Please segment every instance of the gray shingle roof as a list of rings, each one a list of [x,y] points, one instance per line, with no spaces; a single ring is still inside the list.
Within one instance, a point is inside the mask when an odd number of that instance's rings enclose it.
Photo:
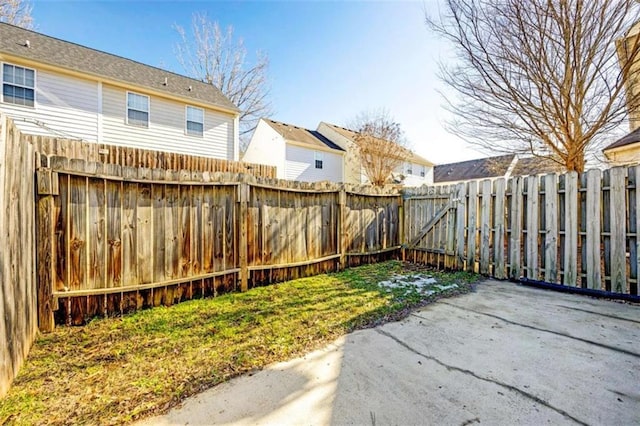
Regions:
[[[237,107],[214,86],[200,81],[118,56],[93,49],[4,23],[0,23],[0,60],[3,53],[101,78],[112,80],[134,87],[147,88],[159,92],[189,100],[201,102],[212,106],[234,111],[239,111]],[[28,39],[29,47],[25,46]]]
[[[268,119],[262,118],[268,124],[286,140],[302,143],[312,146],[324,147],[340,151],[344,151],[343,149],[316,131]]]
[[[612,149],[630,145],[640,142],[640,128],[639,128],[621,138],[604,148],[603,151],[607,151]]]
[[[523,176],[562,172],[564,171],[563,167],[558,163],[546,158],[540,157],[531,157],[521,158],[519,157],[517,162],[511,173],[511,176]]]
[[[453,182],[477,179],[482,179],[499,177],[505,175],[515,156],[515,154],[485,158],[455,163],[436,165],[434,169],[434,183]]]
[[[510,153],[509,155],[490,157],[456,163],[444,164],[435,166],[434,171],[434,183],[440,183],[501,177],[505,176],[516,155]],[[540,157],[518,157],[512,170],[509,176],[513,177],[562,172],[563,170],[562,166],[555,162],[549,159]]]

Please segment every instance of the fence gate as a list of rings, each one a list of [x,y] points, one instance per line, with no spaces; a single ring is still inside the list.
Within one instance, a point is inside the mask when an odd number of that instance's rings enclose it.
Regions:
[[[464,185],[450,185],[425,188],[420,188],[404,194],[404,228],[405,254],[411,261],[419,261],[435,267],[443,267],[447,269],[460,268],[464,266],[464,213]]]

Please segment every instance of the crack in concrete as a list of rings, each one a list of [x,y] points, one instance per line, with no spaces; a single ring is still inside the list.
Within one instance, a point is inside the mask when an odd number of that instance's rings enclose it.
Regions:
[[[389,333],[376,327],[375,331],[391,339],[406,349],[415,354],[424,358],[432,361],[443,367],[448,371],[454,371],[469,375],[479,380],[497,385],[516,393],[554,411],[578,424],[585,426],[589,424],[578,419],[562,409],[555,407],[546,401],[536,396],[507,383],[500,382],[494,379],[483,377],[470,370],[450,365],[443,362],[435,357],[421,353],[403,341]]]
[[[572,339],[613,351],[617,352],[637,358],[640,358],[640,354],[621,348],[574,336],[564,333],[546,329],[512,321],[500,316],[467,308],[441,301],[442,302],[438,302],[458,309],[467,311],[497,319],[509,324],[518,326],[559,336]]]
[[[598,312],[574,307],[563,305],[555,305],[557,306],[565,308],[570,310],[574,310],[592,314],[601,316],[618,320],[631,322],[634,323],[640,324],[640,321],[628,318],[621,317],[614,315],[603,313]]]

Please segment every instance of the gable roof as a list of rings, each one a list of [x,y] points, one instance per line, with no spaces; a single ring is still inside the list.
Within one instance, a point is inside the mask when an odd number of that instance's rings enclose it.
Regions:
[[[4,23],[0,23],[0,60],[4,54],[22,58],[44,64],[73,71],[92,76],[152,90],[185,99],[200,102],[232,112],[238,112],[238,108],[214,85],[114,55]]]
[[[640,142],[640,128],[639,128],[621,138],[604,148],[603,151],[604,152],[614,149],[623,147],[631,145]]]
[[[270,119],[263,118],[263,120],[287,141],[302,143],[310,146],[328,148],[340,151],[344,151],[342,148],[315,130],[311,130],[293,125],[275,121]]]
[[[509,155],[499,156],[446,164],[436,165],[434,169],[434,183],[461,181],[467,180],[493,178],[503,176],[506,174],[515,157],[515,153]]]
[[[517,161],[510,175],[511,176],[523,176],[553,173],[564,171],[563,167],[559,164],[547,158],[541,157],[518,157]]]
[[[321,122],[320,124],[324,124],[331,128],[342,136],[348,139],[353,142],[355,141],[355,137],[359,134],[357,132],[346,128],[325,122]],[[408,157],[405,159],[409,162],[422,165],[430,166],[434,166],[434,163],[406,148],[407,153]]]
[[[490,157],[456,163],[444,164],[435,166],[434,171],[434,183],[454,182],[467,180],[486,179],[502,177],[506,176],[509,171],[510,167],[513,167],[509,174],[509,177],[534,175],[561,172],[563,169],[561,165],[549,159],[541,157],[520,157],[514,154]]]

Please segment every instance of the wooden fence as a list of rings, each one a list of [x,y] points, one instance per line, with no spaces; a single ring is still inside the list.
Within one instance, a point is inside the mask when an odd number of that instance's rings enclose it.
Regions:
[[[603,171],[592,170],[580,175],[574,173],[545,175],[469,182],[406,192],[404,203],[405,214],[406,256],[411,260],[423,262],[434,266],[469,270],[502,279],[522,277],[570,286],[610,291],[616,293],[639,295],[638,274],[640,263],[640,213],[640,195],[638,187],[640,180],[640,166],[626,168],[620,167]]]
[[[26,356],[35,338],[37,330],[37,314],[35,268],[34,204],[34,191],[33,178],[35,170],[33,145],[21,143],[21,134],[6,117],[0,114],[0,306],[0,398],[4,395]]]
[[[40,329],[51,330],[55,323],[80,324],[92,316],[118,314],[147,306],[168,305],[181,300],[311,275],[369,261],[398,256],[401,238],[398,226],[401,200],[398,190],[383,191],[327,184],[307,184],[256,178],[251,176],[127,167],[56,157],[46,158],[38,172],[39,251],[52,253],[39,263]]]
[[[71,159],[79,159],[91,162],[119,165],[125,167],[135,167],[171,170],[185,170],[207,172],[243,173],[265,178],[276,178],[276,168],[272,166],[205,157],[122,146],[102,144],[44,136],[23,135],[25,140],[33,145],[36,152],[49,156],[59,156]]]

